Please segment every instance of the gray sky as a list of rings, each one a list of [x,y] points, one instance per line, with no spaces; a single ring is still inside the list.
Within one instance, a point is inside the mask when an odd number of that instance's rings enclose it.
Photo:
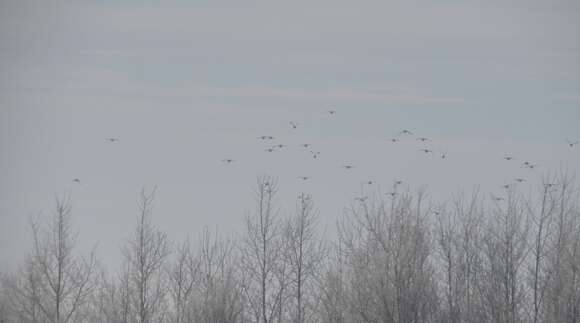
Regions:
[[[362,180],[377,180],[382,191],[388,191],[394,178],[402,178],[413,189],[425,186],[436,201],[478,184],[485,193],[499,191],[499,185],[521,176],[535,184],[543,172],[566,168],[573,172],[580,170],[580,146],[570,150],[565,139],[580,140],[580,2],[576,1],[375,1],[236,1],[84,1],[18,1],[0,1],[0,270],[10,269],[21,260],[31,245],[27,222],[30,215],[48,216],[53,209],[55,195],[70,194],[81,251],[99,242],[98,253],[105,263],[115,266],[121,257],[119,247],[131,234],[136,215],[136,199],[141,187],[158,186],[154,221],[175,240],[197,237],[205,225],[226,234],[239,230],[244,214],[253,210],[253,190],[257,175],[269,174],[279,179],[281,215],[292,211],[298,192],[312,193],[325,225],[331,225],[359,193]],[[433,141],[424,145],[410,137],[394,144],[387,141],[405,127]],[[263,150],[268,146],[255,137],[270,134],[289,148],[269,154]],[[424,146],[449,153],[445,160],[419,152]],[[308,142],[322,155],[314,161],[298,144]],[[523,160],[535,161],[540,167],[533,171],[520,167]],[[349,172],[339,167],[347,162],[358,166]],[[506,153],[519,158],[511,163],[501,160]],[[119,143],[106,143],[105,137],[120,137]],[[232,157],[236,162],[226,166],[219,160]],[[290,129],[289,121],[299,122],[297,130]],[[296,176],[313,176],[304,183]],[[338,111],[333,117],[326,113],[328,108]]]

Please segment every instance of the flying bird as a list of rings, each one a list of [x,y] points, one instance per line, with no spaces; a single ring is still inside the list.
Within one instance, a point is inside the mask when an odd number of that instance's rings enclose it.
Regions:
[[[266,152],[270,152],[270,153],[275,151],[275,148],[269,148],[265,149]]]
[[[512,156],[506,156],[502,159],[508,160],[506,161],[510,161],[514,159],[514,157]]]
[[[111,142],[111,143],[118,142],[119,140],[118,138],[110,137],[112,138],[107,138],[104,140]]]
[[[398,194],[395,192],[389,192],[384,194],[389,195],[393,198]]]
[[[515,178],[514,180],[519,183],[525,182],[526,180],[522,178]]]
[[[275,138],[272,136],[267,136],[266,135],[258,137],[258,139],[265,140],[272,140]]]
[[[360,201],[362,203],[364,202],[369,198],[365,196],[361,197],[356,197],[355,199],[356,201]]]
[[[424,142],[430,139],[426,138],[427,137],[420,137],[416,139],[423,142]]]
[[[309,177],[307,176],[300,176],[296,178],[303,180],[304,181],[305,181],[309,179]]]
[[[395,180],[394,183],[395,186],[401,185],[403,182],[402,180]]]
[[[505,198],[501,197],[492,196],[493,200],[497,201],[497,202],[505,200],[503,199]]]
[[[401,131],[400,130],[399,135],[405,134],[409,135],[413,135],[414,134],[410,131],[406,129],[405,129]]]
[[[505,189],[509,189],[510,187],[510,185],[508,184],[503,184],[505,185],[500,186]]]
[[[316,151],[311,151],[309,152],[313,155],[312,156],[314,159],[318,158],[318,157],[320,153],[319,151],[315,152]]]
[[[280,149],[285,147],[287,146],[283,144],[280,144],[273,146],[273,148],[278,147],[276,148],[280,148]]]
[[[236,160],[232,159],[229,159],[229,158],[227,159],[223,159],[222,162],[228,163],[228,164],[233,162]]]
[[[428,149],[421,149],[419,150],[427,154],[430,153],[432,153],[432,150]]]
[[[306,148],[311,147],[311,144],[306,143],[304,144],[300,144],[300,146]]]
[[[538,165],[528,161],[526,161],[523,163],[523,167],[527,167],[528,168],[533,169],[538,166]]]
[[[74,177],[73,182],[80,184],[80,179],[76,178],[75,179]]]
[[[291,121],[289,122],[290,124],[292,129],[297,129],[297,123]]]
[[[442,160],[443,159],[446,159],[447,153],[448,152],[442,152],[440,156]]]
[[[368,185],[372,185],[376,182],[375,181],[369,180],[362,183]]]
[[[394,143],[398,142],[400,140],[396,138],[391,138],[388,140]]]
[[[348,170],[349,170],[355,167],[354,165],[344,165],[340,167],[347,169]]]
[[[334,110],[328,110],[328,112],[331,116],[332,115],[336,114],[336,111]]]
[[[578,144],[580,143],[580,141],[573,141],[567,140],[568,145],[572,148]]]

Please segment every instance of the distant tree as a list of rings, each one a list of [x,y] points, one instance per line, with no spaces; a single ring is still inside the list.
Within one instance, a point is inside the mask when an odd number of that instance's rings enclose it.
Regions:
[[[173,312],[171,322],[179,323],[186,322],[192,322],[188,308],[194,289],[194,285],[199,278],[199,261],[192,252],[189,242],[184,242],[176,251],[176,258],[169,270],[168,276],[169,276],[168,288],[173,307]]]
[[[130,311],[129,322],[146,323],[162,322],[167,314],[166,307],[166,278],[164,267],[170,252],[170,247],[166,234],[155,228],[151,221],[152,204],[155,190],[148,194],[143,189],[140,195],[138,220],[133,237],[122,250],[128,267],[127,288],[127,295],[130,299],[129,307]]]
[[[194,303],[191,308],[194,312],[195,322],[206,323],[218,322],[223,323],[231,323],[240,322],[242,317],[242,292],[239,279],[237,275],[237,267],[238,257],[235,253],[233,241],[225,240],[216,237],[212,239],[211,234],[205,229],[201,241],[199,254],[197,260],[199,271],[198,278],[195,283],[194,287],[195,291],[194,299]]]
[[[544,322],[544,302],[547,289],[551,276],[545,260],[550,251],[550,241],[551,229],[556,209],[555,191],[552,177],[548,177],[543,180],[540,196],[539,206],[537,208],[535,201],[530,200],[526,200],[526,208],[530,222],[530,258],[528,268],[529,277],[528,282],[532,294],[531,299],[533,309],[531,319],[532,323]]]
[[[73,252],[76,242],[76,234],[72,232],[71,217],[71,209],[69,200],[56,198],[56,209],[49,222],[44,225],[36,221],[31,222],[33,237],[33,246],[32,251],[17,274],[3,279],[8,293],[13,316],[20,322],[47,322],[58,323],[77,322],[85,318],[87,314],[87,310],[95,285],[95,278],[97,266],[93,249],[87,258],[76,256]]]
[[[277,191],[276,183],[271,178],[266,176],[258,179],[256,194],[257,209],[255,214],[246,218],[246,229],[240,250],[241,256],[242,285],[244,297],[248,304],[248,311],[252,321],[258,323],[273,323],[280,312],[281,293],[284,288],[284,284],[277,280],[276,271],[283,260],[281,237],[281,228],[274,209],[273,200]]]
[[[477,289],[478,277],[480,262],[479,246],[482,240],[484,211],[479,197],[479,193],[477,189],[468,199],[463,194],[454,198],[451,209],[440,207],[435,213],[437,222],[435,228],[437,240],[437,248],[440,262],[439,267],[441,275],[441,305],[439,311],[439,319],[445,322],[481,322]]]
[[[330,251],[330,256],[326,258],[323,268],[317,276],[317,287],[316,300],[318,317],[320,322],[329,323],[342,323],[347,322],[345,314],[347,310],[347,293],[345,285],[345,280],[343,260],[343,250],[341,242],[342,239],[338,239],[335,246]]]
[[[545,308],[546,322],[580,322],[580,287],[578,259],[579,252],[580,220],[580,209],[578,203],[578,191],[574,184],[574,178],[565,173],[561,173],[552,187],[555,191],[553,195],[556,207],[550,234],[549,252],[546,257],[547,270],[550,275],[544,303]]]
[[[495,201],[495,205],[488,217],[482,244],[482,265],[479,277],[479,288],[483,297],[488,321],[500,323],[513,323],[522,321],[525,314],[526,285],[523,279],[525,262],[529,251],[528,237],[530,222],[521,201],[514,191],[508,191],[505,200]]]
[[[294,308],[291,312],[291,321],[297,323],[302,323],[313,320],[314,310],[314,300],[311,298],[314,296],[313,285],[318,274],[326,253],[323,241],[317,237],[318,232],[316,230],[317,214],[314,209],[312,199],[309,195],[301,194],[298,198],[295,215],[288,218],[286,224],[284,234],[284,253],[286,257],[290,272],[291,303]]]
[[[364,201],[352,207],[348,220],[341,225],[341,239],[345,248],[348,270],[347,279],[349,315],[346,321],[377,322],[432,322],[437,312],[437,292],[433,262],[432,247],[429,222],[425,211],[422,207],[423,194],[419,193],[415,198],[409,195],[400,195],[388,212],[383,201],[373,202]]]
[[[31,271],[39,271],[31,275],[39,280],[40,294],[36,301],[39,308],[47,320],[57,323],[77,322],[83,315],[82,310],[89,300],[95,286],[96,262],[94,251],[87,258],[77,257],[73,254],[73,249],[76,243],[76,234],[72,232],[70,202],[66,199],[56,199],[56,210],[50,222],[45,228],[36,223],[32,224],[34,243]]]
[[[39,307],[39,299],[41,296],[39,273],[29,255],[25,260],[24,264],[20,266],[18,272],[13,274],[2,277],[2,284],[4,295],[6,296],[8,316],[16,320],[23,322],[40,322],[43,316]]]

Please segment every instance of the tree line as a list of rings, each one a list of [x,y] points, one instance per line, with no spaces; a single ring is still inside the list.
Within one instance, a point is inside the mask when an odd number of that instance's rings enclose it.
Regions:
[[[318,222],[319,215],[311,196],[301,193],[291,215],[281,216],[276,194],[278,189],[275,179],[266,176],[258,178],[255,193],[255,210],[245,218],[243,229],[235,239],[227,239],[205,230],[199,235],[199,243],[173,242],[151,222],[154,192],[141,191],[134,231],[122,249],[123,261],[119,271],[109,271],[98,260],[95,251],[82,255],[75,251],[77,236],[71,223],[72,212],[70,200],[57,198],[54,213],[48,222],[32,221],[32,244],[25,260],[15,272],[2,274],[0,288],[0,322],[62,323],[77,322],[132,323],[203,323],[406,322],[494,323],[541,322],[580,322],[580,207],[575,179],[567,174],[544,177],[535,194],[525,194],[516,186],[507,186],[503,198],[488,198],[476,190],[470,194],[459,194],[446,203],[436,204],[423,192],[403,192],[382,198],[378,196],[353,203],[337,223],[337,238],[328,241],[322,237]]]

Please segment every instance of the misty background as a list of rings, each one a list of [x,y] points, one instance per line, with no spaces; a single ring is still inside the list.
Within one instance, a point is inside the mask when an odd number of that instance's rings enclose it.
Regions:
[[[388,191],[394,179],[403,179],[412,191],[424,186],[436,201],[450,198],[450,193],[479,186],[484,193],[501,192],[500,186],[516,177],[527,178],[531,193],[543,173],[563,169],[580,171],[580,148],[570,148],[565,140],[580,140],[580,43],[578,39],[580,4],[574,1],[427,1],[294,1],[290,3],[205,1],[167,1],[161,3],[138,1],[1,1],[0,7],[0,272],[14,269],[30,249],[29,217],[48,217],[53,209],[55,196],[65,194],[71,197],[74,227],[81,233],[78,240],[81,250],[88,250],[98,242],[98,258],[115,269],[121,260],[119,248],[132,232],[137,214],[137,196],[142,187],[157,187],[152,221],[176,241],[195,236],[206,227],[228,236],[240,228],[244,215],[254,210],[253,191],[257,176],[268,174],[278,179],[281,214],[291,213],[298,193],[311,193],[327,233],[332,236],[335,222],[360,192],[362,181],[377,180],[376,187],[366,191]],[[409,137],[394,144],[388,141],[404,128],[433,140],[424,145]],[[256,137],[270,134],[288,148],[270,154],[263,150],[269,146]],[[418,151],[425,146],[449,154],[445,160]],[[300,144],[309,142],[321,156],[314,160]],[[521,167],[524,159],[539,164],[536,170]],[[511,164],[501,158],[513,154],[518,159]],[[339,167],[350,163],[357,167],[349,172]],[[220,161],[225,157],[237,160],[229,165]],[[106,142],[109,137],[119,138],[119,143]],[[338,112],[332,117],[327,112],[330,108]],[[312,176],[307,182],[297,176]],[[292,131],[290,121],[299,123]]]

